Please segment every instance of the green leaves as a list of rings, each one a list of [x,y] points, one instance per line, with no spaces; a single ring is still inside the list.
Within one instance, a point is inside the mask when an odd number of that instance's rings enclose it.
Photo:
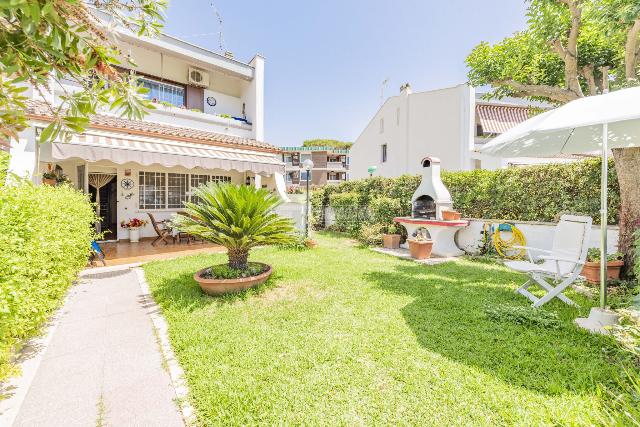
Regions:
[[[11,352],[22,341],[34,335],[58,306],[78,273],[86,264],[91,241],[94,237],[93,227],[95,212],[86,196],[67,185],[57,187],[35,186],[25,181],[14,185],[2,187],[0,193],[0,380],[4,379],[10,371]]]
[[[187,216],[177,215],[174,224],[179,230],[189,233],[225,247],[230,250],[247,251],[256,246],[284,244],[295,242],[294,229],[291,220],[280,216],[273,211],[281,203],[280,199],[265,189],[259,189],[249,186],[238,186],[211,182],[194,190],[194,196],[201,202],[197,203],[185,203]]]
[[[115,102],[114,110],[131,119],[141,119],[151,104],[142,98],[143,92],[125,76],[120,76],[114,67],[119,64],[119,52],[114,48],[103,27],[88,11],[84,2],[76,0],[59,1],[49,0],[0,0],[0,20],[4,23],[0,29],[0,136],[16,138],[18,133],[27,127],[24,102],[19,82],[27,80],[39,92],[47,93],[55,87],[61,88],[61,79],[70,80],[83,87],[82,91],[63,95],[61,108],[56,108],[54,124],[40,139],[44,142],[57,138],[68,139],[70,134],[84,131],[89,123],[89,117],[100,108]],[[156,36],[161,28],[166,1],[140,0],[127,1],[119,0],[93,0],[86,3],[113,15],[117,24],[143,35]],[[5,76],[18,77],[13,81]]]

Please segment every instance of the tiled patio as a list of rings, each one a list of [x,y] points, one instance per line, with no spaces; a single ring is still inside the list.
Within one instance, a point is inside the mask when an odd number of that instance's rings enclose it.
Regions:
[[[148,240],[142,240],[138,243],[122,242],[115,242],[101,243],[100,245],[105,253],[107,266],[119,265],[174,258],[182,256],[204,253],[224,252],[224,248],[219,246],[207,243],[197,242],[189,244],[185,242],[165,245],[162,241],[155,246],[151,244],[154,240],[150,239]],[[102,266],[99,262],[96,266]]]

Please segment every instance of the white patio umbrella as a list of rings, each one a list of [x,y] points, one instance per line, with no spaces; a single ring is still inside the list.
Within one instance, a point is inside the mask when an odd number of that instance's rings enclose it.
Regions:
[[[601,184],[601,237],[600,306],[603,310],[606,305],[607,214],[608,156],[610,148],[640,147],[640,86],[601,95],[588,97],[573,101],[558,108],[533,117],[499,136],[480,149],[481,153],[503,157],[546,157],[562,154],[586,154],[601,153],[603,158]]]

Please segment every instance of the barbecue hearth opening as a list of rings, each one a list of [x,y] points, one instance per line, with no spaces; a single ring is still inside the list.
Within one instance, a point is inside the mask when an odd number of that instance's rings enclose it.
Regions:
[[[436,202],[431,196],[427,195],[422,195],[413,202],[412,213],[412,218],[435,219],[436,217]]]

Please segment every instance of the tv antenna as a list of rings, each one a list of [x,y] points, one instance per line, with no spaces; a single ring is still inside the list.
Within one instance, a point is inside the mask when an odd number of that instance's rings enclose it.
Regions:
[[[215,32],[201,33],[197,34],[183,35],[179,36],[179,38],[196,38],[209,36],[216,35],[218,36],[218,42],[219,52],[226,53],[225,45],[223,29],[223,21],[221,15],[218,10],[213,1],[211,1],[210,6],[214,13],[219,25],[219,31]]]

